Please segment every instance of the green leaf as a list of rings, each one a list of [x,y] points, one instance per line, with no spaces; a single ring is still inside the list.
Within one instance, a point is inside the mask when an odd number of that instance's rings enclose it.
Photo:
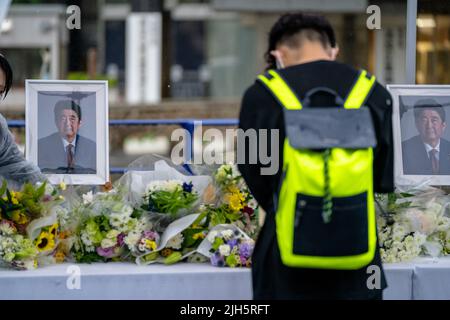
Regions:
[[[7,181],[5,180],[3,180],[2,185],[0,189],[0,197],[2,197],[7,189]]]

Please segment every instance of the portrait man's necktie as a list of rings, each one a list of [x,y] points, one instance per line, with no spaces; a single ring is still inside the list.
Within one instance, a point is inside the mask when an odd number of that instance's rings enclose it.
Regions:
[[[438,174],[439,172],[439,162],[437,157],[438,151],[435,149],[433,149],[429,151],[429,153],[430,157],[432,166],[432,173],[434,174]]]
[[[71,144],[70,143],[67,147],[67,167],[70,168],[74,168],[74,160],[73,149],[73,145]]]

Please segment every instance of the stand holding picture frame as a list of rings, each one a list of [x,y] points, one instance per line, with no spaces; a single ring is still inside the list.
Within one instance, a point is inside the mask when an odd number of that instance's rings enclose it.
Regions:
[[[387,85],[393,99],[393,132],[395,159],[394,165],[395,181],[397,185],[415,185],[426,184],[436,186],[450,186],[450,85]]]
[[[108,81],[35,80],[26,80],[26,158],[38,166],[52,184],[62,183],[78,185],[103,185],[109,181],[109,132],[108,109]]]

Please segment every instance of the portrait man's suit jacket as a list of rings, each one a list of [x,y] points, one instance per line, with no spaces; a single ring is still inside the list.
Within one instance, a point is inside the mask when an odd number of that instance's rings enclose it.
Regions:
[[[402,143],[403,167],[404,174],[432,175],[432,170],[431,161],[428,155],[424,144],[419,136],[416,136]],[[441,138],[440,140],[439,163],[439,174],[450,175],[450,142]]]
[[[43,173],[67,173],[67,157],[66,151],[64,147],[62,139],[58,132],[38,140],[38,165],[41,169]],[[68,172],[68,173],[81,174],[92,174],[96,173],[96,144],[91,140],[77,134],[76,146],[74,152],[74,158],[75,170]]]

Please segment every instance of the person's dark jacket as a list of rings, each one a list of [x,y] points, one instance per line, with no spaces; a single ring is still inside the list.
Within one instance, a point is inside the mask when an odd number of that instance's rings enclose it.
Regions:
[[[75,145],[74,156],[75,170],[67,172],[67,155],[60,134],[57,132],[49,136],[39,139],[38,144],[38,165],[41,169],[43,173],[57,173],[61,174],[65,173],[82,174],[92,174],[96,172],[96,144],[91,140],[77,134],[76,147]]]
[[[338,299],[368,299],[380,297],[382,290],[370,290],[367,285],[368,275],[366,268],[355,270],[324,270],[286,267],[281,261],[276,237],[273,198],[278,188],[283,160],[283,142],[285,138],[285,129],[282,107],[260,82],[256,81],[245,93],[242,102],[239,125],[240,129],[280,129],[280,139],[278,152],[280,168],[276,175],[260,175],[261,164],[239,164],[239,169],[255,198],[266,213],[266,218],[254,250],[252,271],[254,299],[315,299],[319,298]],[[394,188],[393,175],[392,108],[392,98],[385,88],[377,83],[371,93],[366,103],[370,110],[378,143],[374,151],[374,192],[392,192]],[[290,85],[297,95],[302,100],[306,92],[316,87],[323,86],[334,89],[344,100],[359,74],[356,69],[341,63],[321,60],[289,67],[279,70],[280,74]],[[381,288],[385,288],[386,284],[378,247],[375,257],[370,265],[380,266]],[[318,97],[314,103],[318,105],[334,105],[330,98]],[[248,143],[246,148],[248,154]]]
[[[431,161],[428,155],[424,144],[419,136],[415,136],[403,142],[402,143],[403,169],[404,174],[419,175],[432,175],[432,168]],[[440,139],[439,154],[439,174],[448,175],[450,174],[450,142],[442,138]]]

